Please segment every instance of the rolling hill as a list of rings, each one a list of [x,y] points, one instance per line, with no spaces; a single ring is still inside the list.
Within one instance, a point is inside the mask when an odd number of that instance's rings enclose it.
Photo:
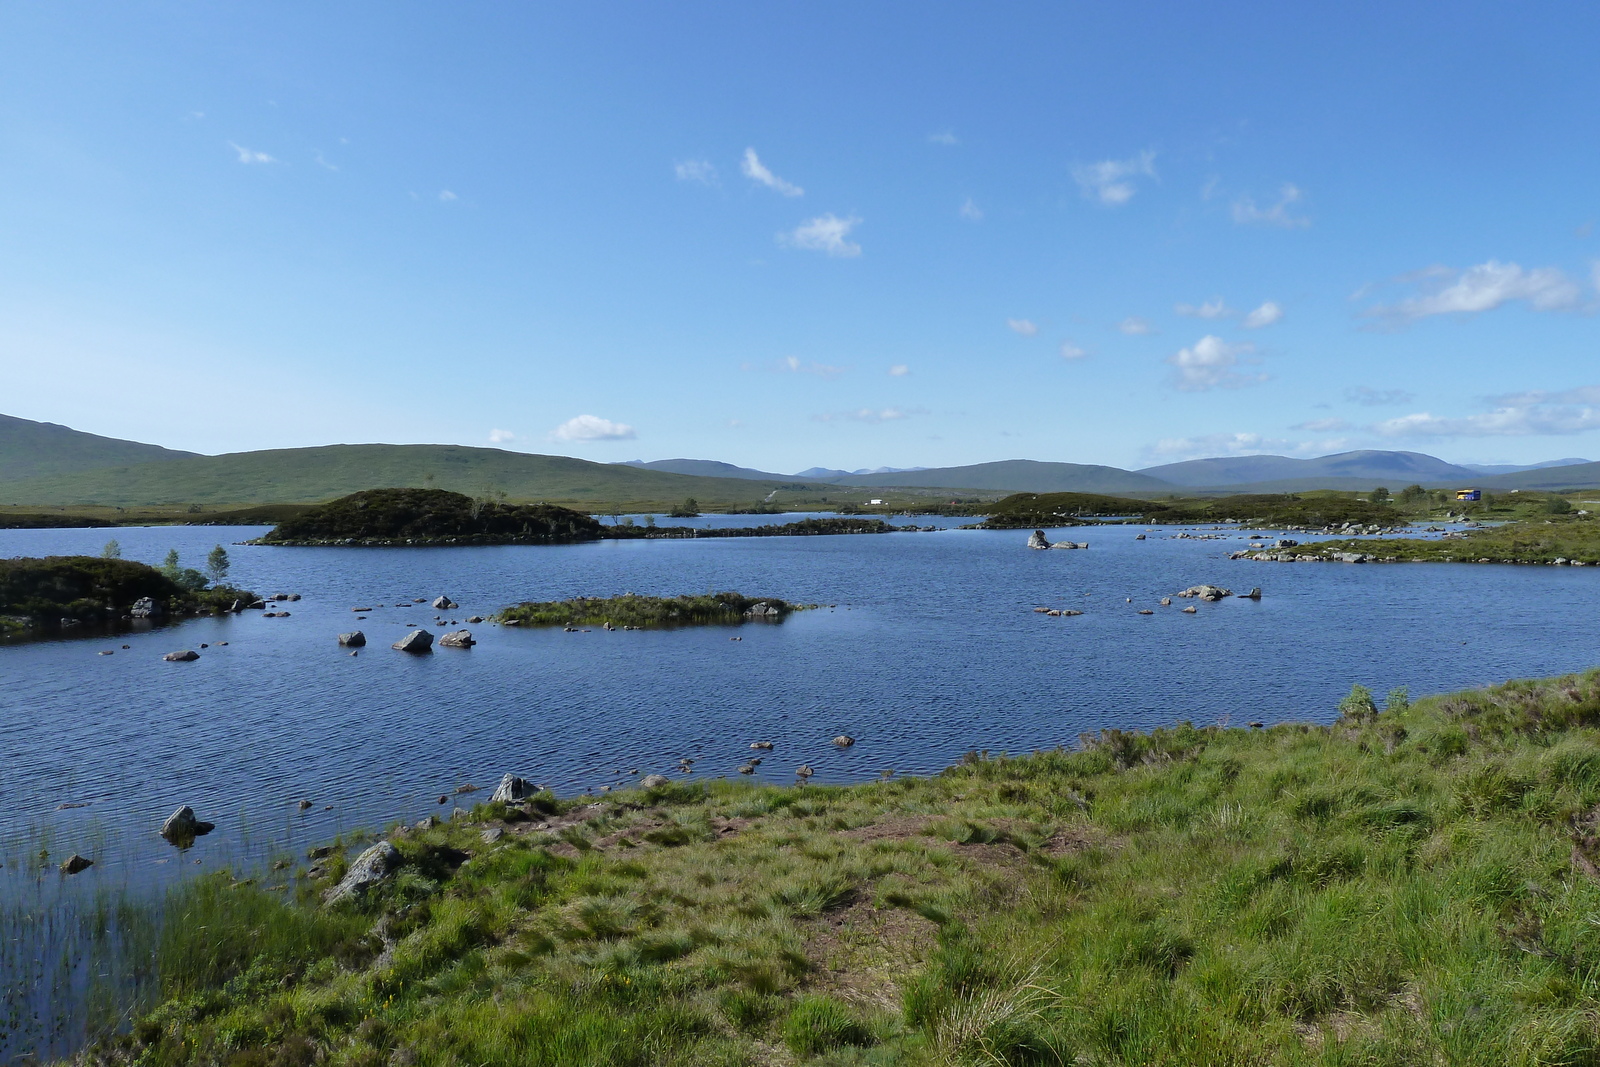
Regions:
[[[1395,488],[1412,483],[1434,484],[1483,478],[1482,473],[1415,452],[1362,450],[1308,459],[1263,455],[1201,459],[1144,468],[1138,473],[1184,487],[1207,488],[1248,485],[1266,487],[1292,484],[1297,488],[1350,488],[1369,489],[1380,483]]]
[[[194,457],[195,453],[167,449],[159,446],[105,437],[72,429],[66,426],[0,415],[0,481],[11,481],[116,466],[178,460]]]
[[[627,461],[616,465],[676,474],[700,477],[729,478],[764,481],[808,481],[821,479],[809,479],[799,476],[788,476],[756,470],[719,461],[686,459],[669,459],[654,461]]]
[[[852,475],[830,479],[834,485],[868,487],[914,487],[1016,492],[1081,492],[1105,494],[1169,492],[1177,488],[1174,484],[1140,473],[1109,466],[1025,460],[1010,460],[964,466],[928,469],[895,473]]]
[[[1489,489],[1536,489],[1543,490],[1600,488],[1600,461],[1539,468],[1508,474],[1481,478],[1474,484]]]
[[[475,496],[504,493],[509,500],[592,504],[675,503],[691,496],[706,504],[754,503],[778,484],[731,478],[705,478],[569,458],[461,446],[364,444],[326,446],[192,457],[34,478],[0,480],[0,504],[128,506],[183,503],[204,504],[314,503],[373,487],[445,488]]]

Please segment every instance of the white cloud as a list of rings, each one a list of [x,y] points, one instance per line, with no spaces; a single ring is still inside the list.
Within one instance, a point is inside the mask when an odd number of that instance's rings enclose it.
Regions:
[[[777,368],[780,372],[804,374],[812,375],[826,379],[835,378],[844,373],[845,368],[814,362],[803,362],[796,357],[790,356],[780,361]]]
[[[1126,335],[1135,336],[1153,335],[1157,332],[1155,328],[1148,320],[1135,316],[1130,316],[1118,324],[1118,330]]]
[[[1126,160],[1106,160],[1091,164],[1080,164],[1072,168],[1072,174],[1085,196],[1107,206],[1120,206],[1132,199],[1137,189],[1132,179],[1140,177],[1157,177],[1153,165],[1155,153],[1148,150]]]
[[[1277,454],[1304,456],[1317,456],[1346,449],[1351,443],[1349,439],[1340,437],[1306,441],[1270,437],[1248,433],[1218,433],[1188,437],[1162,439],[1142,450],[1146,459],[1157,462],[1177,462],[1185,460],[1233,455]]]
[[[896,364],[889,368],[888,373],[890,376],[901,377],[908,376],[910,372],[907,364]]]
[[[674,165],[674,170],[677,180],[694,182],[706,185],[718,185],[718,174],[716,168],[710,161],[699,159],[680,161]]]
[[[1351,429],[1350,424],[1342,418],[1331,417],[1321,419],[1311,420],[1291,426],[1290,429],[1294,430],[1312,432],[1337,432]]]
[[[960,143],[953,131],[946,130],[939,132],[929,134],[927,140],[931,143],[947,146],[954,146]]]
[[[1419,292],[1396,303],[1376,306],[1363,313],[1368,317],[1387,320],[1393,323],[1412,322],[1429,316],[1449,314],[1467,315],[1493,310],[1513,301],[1523,301],[1535,311],[1574,311],[1583,308],[1582,287],[1559,269],[1553,267],[1525,269],[1517,264],[1492,260],[1460,271],[1443,267],[1431,267],[1398,280],[1416,284]]]
[[[551,436],[557,440],[574,442],[594,441],[631,440],[637,437],[634,427],[584,413],[569,420],[551,432]]]
[[[1188,304],[1179,304],[1174,307],[1175,312],[1182,315],[1207,319],[1214,319],[1231,316],[1237,313],[1233,309],[1229,308],[1220,297],[1197,306]]]
[[[1266,380],[1265,374],[1247,374],[1238,370],[1240,363],[1239,356],[1254,351],[1251,345],[1231,345],[1214,335],[1207,335],[1190,347],[1181,349],[1165,361],[1174,367],[1173,383],[1179,391],[1197,392],[1219,387],[1236,388],[1256,384]]]
[[[245,164],[266,164],[279,162],[276,158],[266,153],[246,148],[229,140],[228,145],[237,153],[238,162]]]
[[[488,438],[491,443],[496,444],[507,443],[515,440],[516,435],[511,431],[496,428],[491,430]]]
[[[753,148],[747,148],[741,162],[741,171],[746,177],[778,192],[785,196],[796,197],[803,195],[803,189],[777,176],[762,163]]]
[[[1533,391],[1490,398],[1491,411],[1457,417],[1443,417],[1421,412],[1382,421],[1370,428],[1385,437],[1471,437],[1569,435],[1600,429],[1600,386],[1588,386],[1561,391]]]
[[[1009,329],[1023,337],[1034,337],[1039,333],[1039,327],[1029,319],[1007,319],[1006,323]]]
[[[1281,320],[1283,316],[1283,311],[1280,305],[1272,301],[1266,301],[1247,314],[1242,323],[1243,327],[1249,329],[1260,328],[1274,324]]]
[[[459,199],[458,195],[452,191],[447,189],[441,189],[438,194],[438,199],[442,202],[453,202]]]
[[[1302,190],[1290,182],[1281,187],[1279,202],[1267,207],[1259,207],[1252,196],[1242,196],[1232,204],[1232,217],[1235,222],[1241,224],[1266,224],[1289,228],[1305,227],[1310,225],[1310,219],[1304,216],[1293,215],[1289,207],[1303,198]]]
[[[881,423],[901,420],[917,415],[926,414],[925,409],[917,408],[906,409],[892,408],[875,409],[863,408],[854,411],[811,415],[813,421],[824,422],[847,421],[870,423]]]
[[[862,250],[859,244],[849,241],[848,237],[853,228],[864,220],[858,217],[840,218],[830,213],[809,220],[790,232],[778,236],[779,243],[798,249],[821,251],[832,257],[848,258],[859,256]]]
[[[1071,361],[1085,358],[1089,355],[1088,351],[1076,345],[1070,341],[1065,341],[1060,345],[1059,353],[1062,358]]]
[[[981,221],[984,217],[984,212],[975,203],[971,197],[967,197],[959,210],[960,217],[969,221]]]
[[[1345,399],[1365,406],[1379,406],[1405,404],[1415,399],[1415,394],[1401,389],[1378,390],[1364,385],[1346,389],[1344,395]]]

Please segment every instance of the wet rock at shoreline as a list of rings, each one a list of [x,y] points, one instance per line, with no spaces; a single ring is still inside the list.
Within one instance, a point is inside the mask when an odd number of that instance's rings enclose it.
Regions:
[[[657,774],[653,774],[644,777],[640,782],[641,786],[647,789],[656,788],[663,786],[668,785],[670,780],[665,776]]]
[[[490,798],[490,803],[514,803],[525,799],[533,795],[537,791],[532,783],[525,779],[507,772],[503,777]]]
[[[153,598],[143,597],[134,601],[128,613],[134,618],[152,618],[161,616],[164,612],[163,606]]]
[[[387,879],[401,861],[401,855],[392,843],[383,841],[365,850],[351,865],[341,882],[325,895],[325,903],[331,906],[364,895],[370,887]]]
[[[364,632],[358,630],[351,632],[339,634],[337,639],[340,646],[353,647],[364,647],[367,642]]]
[[[434,638],[428,630],[418,629],[409,633],[404,637],[392,644],[392,648],[405,652],[419,654],[431,651]]]

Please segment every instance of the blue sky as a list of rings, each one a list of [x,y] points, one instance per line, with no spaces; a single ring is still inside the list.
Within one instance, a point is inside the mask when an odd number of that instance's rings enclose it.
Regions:
[[[1600,455],[1599,187],[1592,113],[1600,92],[1600,8],[1555,2],[1528,14],[1491,4],[787,4],[23,3],[0,8],[0,412],[206,452],[358,441],[478,443],[597,459],[712,457],[766,469],[959,464],[1017,457],[1137,466],[1204,455],[1403,447],[1476,463]]]

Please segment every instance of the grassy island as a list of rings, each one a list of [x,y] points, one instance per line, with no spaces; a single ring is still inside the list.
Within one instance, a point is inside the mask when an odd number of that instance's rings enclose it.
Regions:
[[[1305,544],[1292,549],[1295,554],[1332,559],[1341,554],[1364,554],[1373,562],[1461,562],[1535,564],[1565,563],[1600,566],[1600,522],[1588,517],[1561,517],[1552,519],[1526,520],[1469,530],[1441,539],[1396,538],[1328,541]],[[1260,556],[1275,556],[1275,552],[1262,552]]]
[[[589,515],[549,504],[520,505],[473,498],[446,490],[393,488],[361,491],[309,509],[279,524],[260,540],[263,544],[363,546],[497,544],[554,544],[597,540],[600,524]]]
[[[395,867],[363,897],[327,907],[322,895],[347,872],[343,850],[279,891],[207,876],[174,894],[155,961],[163,1003],[80,1062],[167,1065],[754,1065],[1162,1064],[1167,1065],[1449,1064],[1453,1067],[1596,1063],[1600,1042],[1600,672],[1407,702],[1397,691],[1381,710],[1358,688],[1333,726],[1199,727],[1086,736],[1077,750],[969,760],[929,779],[893,779],[844,788],[685,781],[599,797],[483,805],[442,825],[391,831]]]
[[[924,528],[894,526],[880,519],[846,518],[812,518],[781,524],[747,527],[666,527],[634,524],[608,525],[601,528],[601,538],[620,540],[651,539],[693,539],[738,537],[813,536],[923,532]]]
[[[258,600],[254,593],[223,585],[200,589],[181,584],[161,570],[128,559],[79,556],[0,559],[0,636],[19,636],[91,623],[115,623],[132,611],[137,601],[148,599],[155,616],[226,610],[237,601],[247,605]]]
[[[1024,529],[1068,526],[1117,520],[1143,524],[1197,524],[1231,522],[1266,528],[1331,528],[1346,523],[1387,527],[1403,524],[1407,519],[1392,507],[1356,498],[1354,494],[1322,493],[1294,494],[1245,494],[1221,497],[1154,501],[1079,493],[1021,494],[979,508],[989,515],[979,528],[996,529]]]
[[[528,602],[503,609],[495,618],[502,624],[532,626],[600,626],[608,624],[619,627],[660,628],[700,625],[738,624],[748,621],[781,621],[798,607],[776,598],[751,598],[732,591],[715,594],[661,598],[629,594],[608,598],[579,598],[550,602]]]

